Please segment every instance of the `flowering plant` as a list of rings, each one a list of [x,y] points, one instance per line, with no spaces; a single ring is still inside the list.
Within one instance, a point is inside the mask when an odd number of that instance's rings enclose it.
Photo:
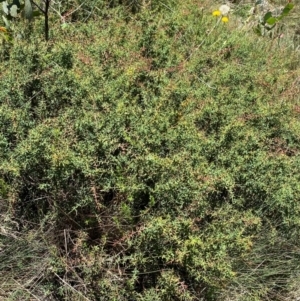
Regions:
[[[213,16],[217,17],[221,17],[221,21],[225,23],[229,21],[228,14],[230,10],[230,7],[229,6],[224,4],[225,5],[221,5],[218,10],[213,11]]]

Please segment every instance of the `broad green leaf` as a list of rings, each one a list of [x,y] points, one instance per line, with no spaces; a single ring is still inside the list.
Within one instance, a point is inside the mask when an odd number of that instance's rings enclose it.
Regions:
[[[3,10],[6,15],[10,14],[9,13],[9,6],[7,2],[8,1],[4,1],[2,5]]]
[[[30,0],[25,0],[24,15],[27,20],[31,20],[33,17],[33,12],[32,5]]]
[[[13,4],[14,5],[10,6],[9,12],[11,16],[16,18],[18,15],[18,9],[17,5]]]

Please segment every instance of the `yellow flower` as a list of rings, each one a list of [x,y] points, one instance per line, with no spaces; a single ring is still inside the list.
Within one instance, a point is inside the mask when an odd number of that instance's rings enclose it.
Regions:
[[[229,20],[229,18],[225,16],[223,16],[221,20],[222,22],[227,23]]]
[[[0,31],[5,32],[7,32],[7,29],[4,27],[0,27]]]
[[[222,13],[218,10],[214,10],[216,11],[213,11],[212,15],[217,17],[218,16],[222,15],[220,14]]]

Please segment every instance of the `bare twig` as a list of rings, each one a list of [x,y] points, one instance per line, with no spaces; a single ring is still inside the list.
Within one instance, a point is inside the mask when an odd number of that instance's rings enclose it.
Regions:
[[[15,280],[14,280],[17,284],[25,290],[32,296],[37,300],[39,301],[43,301],[35,295],[29,290],[17,281]]]
[[[55,273],[53,274],[62,282],[72,290],[74,291],[84,298],[85,300],[90,301],[92,301],[86,297],[79,291],[78,291],[75,289],[68,283],[58,275]]]

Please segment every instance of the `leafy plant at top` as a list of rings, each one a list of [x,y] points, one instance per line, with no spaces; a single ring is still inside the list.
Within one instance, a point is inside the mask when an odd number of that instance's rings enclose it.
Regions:
[[[273,12],[269,11],[262,16],[258,25],[254,28],[254,32],[260,36],[264,36],[266,32],[268,32],[274,29],[279,23],[282,19],[289,15],[290,11],[293,9],[294,5],[293,3],[288,3],[282,10],[280,14],[276,16]]]
[[[49,11],[51,0],[42,0],[39,5],[34,1],[30,0],[26,0],[22,3],[18,0],[13,0],[9,3],[5,0],[0,0],[2,2],[2,6],[4,14],[2,17],[4,21],[6,27],[6,31],[11,28],[10,21],[17,18],[21,15],[25,20],[31,21],[34,17],[38,17],[42,14],[44,17],[44,35],[46,40],[50,39],[49,38]]]

